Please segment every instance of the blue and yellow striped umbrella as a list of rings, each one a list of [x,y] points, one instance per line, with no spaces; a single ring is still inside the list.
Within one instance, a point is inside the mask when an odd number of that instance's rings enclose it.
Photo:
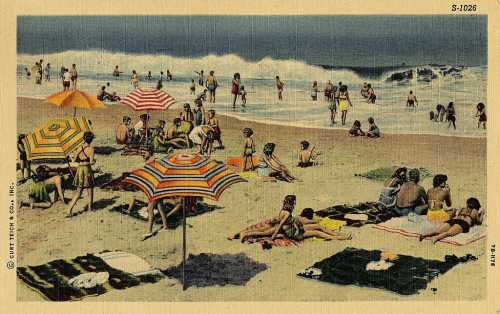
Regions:
[[[199,155],[178,154],[164,159],[151,161],[143,168],[135,170],[123,181],[137,186],[144,192],[150,201],[168,197],[192,197],[190,196],[204,197],[217,200],[225,189],[233,184],[246,181],[230,169],[223,163],[218,162]]]
[[[39,128],[35,128],[33,132],[28,134],[23,141],[26,151],[28,160],[47,159],[64,159],[72,152],[83,143],[83,134],[87,131],[92,131],[90,121],[82,116],[78,118],[56,119],[49,121]]]

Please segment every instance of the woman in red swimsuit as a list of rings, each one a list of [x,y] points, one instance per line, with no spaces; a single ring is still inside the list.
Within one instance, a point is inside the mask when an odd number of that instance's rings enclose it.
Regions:
[[[232,105],[233,109],[234,109],[236,105],[236,101],[239,93],[240,83],[240,75],[239,73],[235,73],[233,77],[232,84],[231,92],[232,94]]]

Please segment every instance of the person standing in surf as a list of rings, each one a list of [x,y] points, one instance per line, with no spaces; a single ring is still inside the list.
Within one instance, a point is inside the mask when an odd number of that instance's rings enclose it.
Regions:
[[[76,69],[76,64],[72,64],[72,67],[70,71],[71,77],[71,81],[73,90],[76,90],[77,86],[77,83],[78,73]]]
[[[204,72],[202,69],[200,72],[194,71],[197,75],[198,73],[198,84],[201,86],[205,85],[204,84]]]
[[[416,96],[414,95],[412,90],[411,89],[407,98],[407,107],[413,107],[418,106],[418,102]]]
[[[233,77],[231,90],[232,98],[232,107],[234,110],[236,106],[236,102],[239,94],[240,88],[240,75],[239,73],[235,73]]]
[[[279,76],[276,76],[276,85],[278,93],[278,98],[280,101],[283,100],[282,94],[284,89],[284,83],[281,81]]]
[[[481,124],[483,125],[483,129],[486,129],[487,116],[486,115],[486,109],[484,103],[478,103],[476,108],[477,108],[476,118],[477,116],[478,118],[478,128],[480,128]]]
[[[446,120],[449,122],[448,127],[449,129],[452,124],[453,124],[454,129],[456,130],[456,123],[455,125],[456,117],[456,113],[453,102],[450,102],[446,110]]]
[[[132,72],[131,81],[132,86],[133,84],[134,89],[137,89],[139,86],[139,79],[138,75],[134,69]]]
[[[353,106],[352,105],[350,98],[349,99],[348,89],[346,85],[342,85],[339,89],[339,109],[341,112],[341,117],[342,125],[345,125],[348,109],[348,108]]]
[[[206,86],[209,92],[209,102],[214,103],[215,103],[216,88],[218,87],[218,83],[216,78],[214,75],[214,71],[210,71],[206,81]]]
[[[318,86],[317,81],[314,81],[312,85],[311,91],[311,95],[312,101],[317,101],[317,97],[319,89]]]

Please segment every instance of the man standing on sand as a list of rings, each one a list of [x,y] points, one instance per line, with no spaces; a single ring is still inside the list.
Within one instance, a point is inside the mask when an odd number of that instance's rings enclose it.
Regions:
[[[410,90],[407,100],[407,107],[415,107],[415,104],[418,108],[418,102],[416,96],[412,93],[414,92]]]
[[[276,76],[276,85],[278,93],[278,98],[280,101],[283,100],[282,95],[284,88],[284,83],[281,81],[279,76]]]
[[[66,91],[70,89],[71,77],[71,75],[67,68],[64,69],[63,78],[63,90]]]

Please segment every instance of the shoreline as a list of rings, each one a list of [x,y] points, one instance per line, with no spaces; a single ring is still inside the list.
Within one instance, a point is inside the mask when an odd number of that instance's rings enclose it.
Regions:
[[[350,127],[344,128],[332,128],[316,126],[303,126],[295,125],[284,122],[274,121],[272,120],[266,121],[259,119],[247,118],[229,113],[230,108],[227,112],[217,112],[217,116],[221,117],[224,116],[228,118],[237,120],[241,123],[253,123],[261,125],[271,125],[279,127],[283,127],[308,130],[316,130],[337,133],[347,133]],[[381,131],[382,136],[378,139],[372,139],[375,141],[396,136],[409,137],[417,136],[425,138],[426,137],[435,138],[433,137],[442,138],[451,138],[468,139],[487,140],[487,136],[475,136],[453,135],[441,135],[429,133],[388,133]],[[16,99],[25,99],[45,102],[46,98],[42,98],[23,96],[18,95]],[[104,103],[106,107],[105,109],[117,107],[125,107],[118,102],[111,105]],[[173,109],[168,109],[163,112],[170,116]],[[177,112],[182,110],[182,108],[178,108]],[[173,106],[180,105],[178,104],[174,104]]]

